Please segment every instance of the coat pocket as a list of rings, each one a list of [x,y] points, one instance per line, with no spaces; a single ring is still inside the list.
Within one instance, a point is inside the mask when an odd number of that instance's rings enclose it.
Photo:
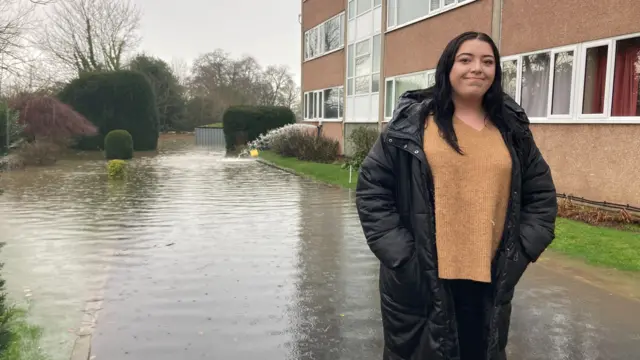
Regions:
[[[415,314],[424,314],[426,310],[425,285],[422,280],[421,268],[416,253],[401,267],[394,269],[387,268],[382,266],[380,277],[380,283],[382,300],[383,306],[386,305],[400,312]]]
[[[506,274],[506,287],[507,291],[512,290],[516,287],[524,273],[530,264],[529,260],[525,254],[521,244],[519,243],[520,242],[516,243],[513,256],[509,257],[507,261]]]

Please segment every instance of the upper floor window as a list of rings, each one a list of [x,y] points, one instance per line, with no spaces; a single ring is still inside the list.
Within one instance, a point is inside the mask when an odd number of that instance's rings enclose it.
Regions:
[[[460,6],[477,0],[387,0],[388,7],[387,8],[387,28],[391,29],[407,25],[455,8]]]
[[[326,54],[342,48],[344,47],[344,12],[311,29],[305,32],[304,39],[304,55],[306,61]]]

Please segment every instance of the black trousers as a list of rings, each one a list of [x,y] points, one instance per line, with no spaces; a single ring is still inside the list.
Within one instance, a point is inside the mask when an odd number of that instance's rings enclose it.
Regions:
[[[490,284],[467,280],[449,280],[455,306],[456,319],[461,356],[461,360],[486,360],[486,345],[485,322],[486,312],[485,303],[486,295],[490,290]]]

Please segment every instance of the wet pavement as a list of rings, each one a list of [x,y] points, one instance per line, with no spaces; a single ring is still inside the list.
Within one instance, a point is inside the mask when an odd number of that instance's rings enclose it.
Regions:
[[[26,174],[11,174],[0,181],[6,192],[0,199],[0,240],[8,242],[0,257],[6,264],[3,274],[13,298],[20,298],[25,288],[30,288],[33,320],[45,327],[45,346],[53,355],[53,360],[67,359],[87,300],[103,299],[93,338],[92,353],[96,360],[145,359],[164,360],[189,359],[340,360],[380,359],[382,341],[377,282],[377,263],[366,246],[354,207],[353,192],[311,182],[249,160],[225,159],[220,151],[187,147],[137,159],[132,164],[132,179],[122,184],[104,179],[104,162],[94,159],[63,162],[55,168],[34,170]],[[509,349],[513,360],[628,360],[640,358],[640,302],[597,287],[568,274],[551,260],[531,266],[516,294]]]

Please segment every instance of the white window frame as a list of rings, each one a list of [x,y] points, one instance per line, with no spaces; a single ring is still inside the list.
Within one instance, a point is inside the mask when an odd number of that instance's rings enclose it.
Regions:
[[[326,20],[322,23],[306,31],[303,36],[304,43],[303,46],[304,62],[310,61],[333,53],[344,49],[345,45],[344,35],[346,31],[346,15],[344,10],[342,12]],[[337,19],[335,18],[340,18],[340,45],[335,49],[328,51],[325,50],[324,31],[324,25],[330,21]],[[316,35],[318,39],[318,43],[317,48],[318,52],[315,56],[307,57],[306,50],[309,34],[313,31],[318,31]]]
[[[346,90],[344,85],[337,86],[331,87],[309,91],[304,93],[303,116],[303,121],[312,122],[343,122],[345,115],[344,92]],[[339,107],[338,114],[339,112],[338,118],[324,119],[324,94],[325,90],[331,90],[335,89],[342,89],[342,94],[341,99],[342,103],[342,107]],[[318,107],[315,108],[314,114],[310,118],[309,116],[307,107],[309,103],[314,97],[318,97]]]
[[[540,53],[549,52],[551,57],[550,64],[549,100],[548,102],[547,117],[530,118],[531,123],[564,124],[640,124],[640,116],[611,116],[616,59],[617,41],[640,37],[640,33],[635,33],[565,46],[552,48],[514,55],[506,56],[501,58],[501,63],[510,60],[517,60],[516,103],[521,104],[522,70],[522,57]],[[602,114],[582,114],[584,95],[586,55],[588,49],[608,45],[608,53],[606,73],[604,106]],[[574,51],[574,57],[572,77],[572,91],[569,115],[551,115],[552,107],[554,70],[555,62],[555,54],[566,51]]]
[[[431,69],[409,73],[397,75],[390,77],[385,78],[385,80],[381,87],[384,86],[384,97],[380,100],[384,102],[383,111],[383,122],[389,122],[392,116],[388,116],[387,115],[387,110],[389,110],[387,106],[386,98],[387,94],[387,83],[392,81],[392,96],[393,102],[391,111],[391,115],[393,115],[393,112],[395,109],[398,96],[396,96],[396,79],[424,74],[428,80],[429,75],[433,75],[435,80],[435,75],[436,69]]]
[[[469,4],[479,0],[457,0],[452,4],[444,6],[444,0],[440,0],[440,6],[437,10],[431,11],[431,5],[430,0],[421,0],[424,1],[429,1],[429,6],[430,10],[428,14],[398,25],[398,10],[397,3],[404,0],[387,0],[387,10],[390,6],[395,8],[395,26],[389,26],[388,15],[387,16],[387,28],[385,32],[386,33],[402,28],[427,19]]]

